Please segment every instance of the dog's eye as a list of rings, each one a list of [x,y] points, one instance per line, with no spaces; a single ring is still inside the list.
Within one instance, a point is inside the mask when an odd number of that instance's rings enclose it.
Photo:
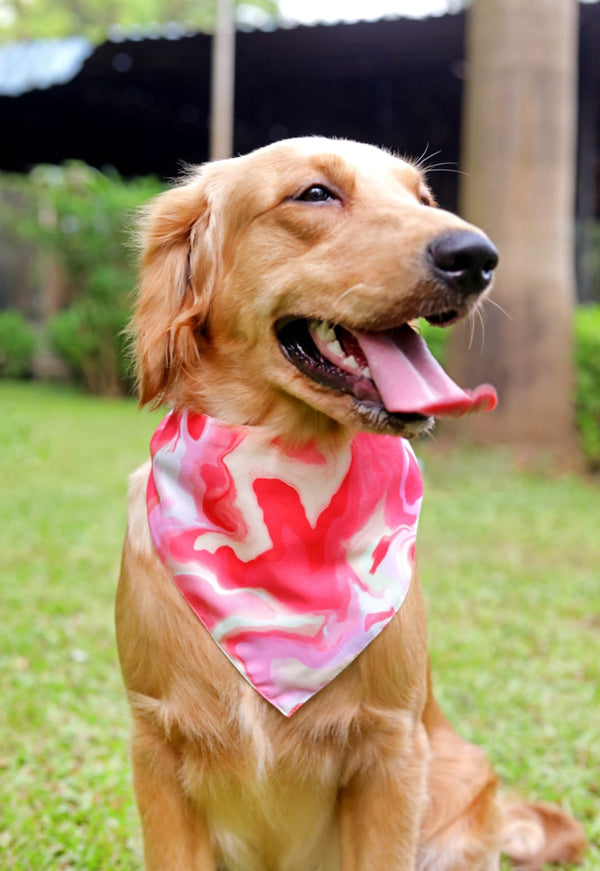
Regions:
[[[314,203],[320,203],[332,201],[338,199],[333,192],[323,185],[318,185],[316,184],[309,187],[295,198],[299,201]]]
[[[430,193],[426,192],[421,192],[419,195],[419,200],[420,204],[425,206],[432,207],[436,204],[433,198]]]

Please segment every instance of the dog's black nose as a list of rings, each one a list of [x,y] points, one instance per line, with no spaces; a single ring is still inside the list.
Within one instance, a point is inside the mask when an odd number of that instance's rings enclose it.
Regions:
[[[456,231],[436,237],[428,246],[428,253],[435,271],[451,288],[465,295],[480,293],[488,287],[492,279],[492,273],[498,262],[498,253],[495,247],[485,236],[469,231]]]

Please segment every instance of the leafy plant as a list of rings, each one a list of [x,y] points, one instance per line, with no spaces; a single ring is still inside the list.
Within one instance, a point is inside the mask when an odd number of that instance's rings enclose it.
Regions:
[[[0,377],[20,378],[30,374],[31,364],[35,343],[35,339],[33,330],[20,313],[15,311],[0,312]]]
[[[450,334],[448,330],[430,325],[425,319],[421,318],[418,323],[418,330],[426,342],[433,356],[443,365],[446,355],[448,342]]]
[[[127,313],[119,308],[112,309],[92,299],[82,299],[51,319],[49,326],[49,334],[52,345],[63,359],[68,363],[77,381],[82,384],[92,393],[103,395],[120,395],[132,383],[123,338],[123,332],[127,322]]]
[[[127,227],[138,205],[163,189],[161,183],[152,177],[125,181],[115,172],[103,173],[79,162],[71,162],[61,167],[39,166],[24,180],[13,179],[12,184],[20,190],[26,208],[14,216],[12,223],[17,233],[34,243],[36,249],[49,252],[53,260],[60,265],[68,306],[49,320],[49,334],[52,345],[69,366],[75,379],[91,392],[114,395],[128,391],[131,386],[123,330],[129,318],[135,275],[127,244]]]
[[[577,309],[575,321],[576,337],[576,361],[577,375],[575,401],[576,411],[576,420],[586,461],[593,470],[600,470],[600,305],[581,306]]]

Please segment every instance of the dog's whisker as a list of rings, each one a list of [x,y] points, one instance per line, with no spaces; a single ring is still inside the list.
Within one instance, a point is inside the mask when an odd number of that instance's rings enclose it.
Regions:
[[[338,301],[342,300],[350,294],[355,293],[361,290],[362,285],[353,285],[342,292],[338,298]]]
[[[436,168],[449,166],[456,167],[458,163],[455,161],[441,161],[434,164],[428,164],[425,168],[427,172]]]
[[[427,155],[427,151],[430,145],[428,145],[424,152],[421,156],[417,161],[413,161],[413,165],[417,168],[421,170],[427,171],[430,164],[428,162],[434,159],[437,155],[441,154],[440,149]]]
[[[475,328],[475,324],[473,312],[471,312],[468,317],[469,329],[469,335],[468,350],[470,351],[473,345]]]
[[[511,321],[515,319],[495,300],[490,297],[488,297],[482,301],[485,303],[489,303],[495,307]]]
[[[429,143],[427,143],[424,150],[419,157],[412,161],[415,167],[420,167],[422,163],[426,158],[429,147]]]
[[[478,306],[474,313],[476,315],[479,322],[481,326],[481,335],[480,352],[480,356],[483,356],[484,347],[485,343],[485,321],[481,310]]]
[[[410,161],[416,168],[421,168],[426,160],[429,160],[441,152],[439,151],[428,155],[430,145],[429,141],[425,147],[425,148],[419,157]]]
[[[468,174],[462,170],[456,169],[449,167],[444,167],[441,165],[430,168],[426,168],[426,172],[427,174],[435,172],[445,172],[463,175],[463,176],[467,176]]]

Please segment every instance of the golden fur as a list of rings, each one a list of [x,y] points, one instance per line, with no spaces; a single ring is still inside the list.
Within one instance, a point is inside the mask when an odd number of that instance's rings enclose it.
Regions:
[[[153,550],[146,519],[146,467],[132,476],[129,517],[117,602],[117,628],[120,659],[135,721],[133,748],[134,781],[143,828],[146,868],[157,871],[494,871],[501,848],[521,859],[525,868],[538,869],[547,858],[574,858],[585,843],[579,827],[559,810],[498,799],[495,776],[481,751],[458,737],[445,720],[432,696],[428,668],[425,609],[417,578],[397,616],[349,667],[288,720],[259,696],[217,648],[172,583]],[[266,424],[284,439],[346,439],[357,428],[391,431],[385,418],[365,415],[349,397],[307,378],[281,353],[274,327],[281,317],[300,315],[366,329],[383,329],[448,307],[442,290],[428,278],[423,250],[434,236],[455,230],[477,230],[436,207],[418,168],[375,148],[351,142],[305,139],[278,143],[244,157],[203,166],[151,204],[142,223],[140,289],[134,322],[141,402],[192,409],[235,424]],[[335,195],[327,204],[305,202],[298,195],[312,185],[323,185]],[[400,435],[414,436],[429,424],[406,421]],[[458,314],[466,314],[473,301],[454,299]]]

